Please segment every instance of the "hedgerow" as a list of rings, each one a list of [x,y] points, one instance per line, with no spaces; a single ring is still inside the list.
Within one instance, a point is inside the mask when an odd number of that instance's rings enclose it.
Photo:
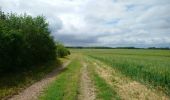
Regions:
[[[3,70],[13,69],[18,70],[22,68],[27,68],[31,66],[36,66],[34,65],[45,63],[49,61],[50,60],[55,60],[56,58],[56,49],[58,50],[56,46],[56,44],[52,36],[48,27],[49,26],[44,16],[40,16],[34,17],[31,16],[26,14],[20,15],[18,15],[14,13],[7,13],[7,14],[1,11],[0,12],[0,71]],[[62,55],[64,54],[60,54],[58,55]]]

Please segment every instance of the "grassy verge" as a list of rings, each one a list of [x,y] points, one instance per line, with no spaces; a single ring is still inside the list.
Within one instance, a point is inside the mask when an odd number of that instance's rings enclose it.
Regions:
[[[97,98],[95,99],[104,100],[120,100],[120,98],[116,92],[104,79],[100,77],[101,76],[96,73],[98,72],[95,72],[95,69],[93,64],[92,64],[88,61],[89,64],[88,67],[90,73],[90,77],[91,76],[95,86],[97,90],[96,93],[97,95],[96,96]]]
[[[13,95],[18,93],[20,91],[32,84],[38,81],[43,78],[46,74],[50,72],[54,69],[61,65],[60,60],[55,60],[57,61],[51,61],[46,64],[42,66],[37,66],[31,69],[23,71],[17,72],[0,73],[0,99],[7,98]]]
[[[67,67],[64,72],[63,72],[57,76],[57,78],[53,83],[49,85],[49,87],[45,89],[44,94],[43,93],[40,97],[41,100],[75,100],[77,99],[77,95],[79,83],[80,69],[82,65],[79,63],[81,62],[76,59],[72,61]]]

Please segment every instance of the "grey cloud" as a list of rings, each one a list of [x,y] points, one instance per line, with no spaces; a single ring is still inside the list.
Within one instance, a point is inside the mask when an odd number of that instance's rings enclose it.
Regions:
[[[50,25],[50,29],[52,33],[56,40],[63,42],[67,45],[71,45],[76,46],[76,45],[93,46],[113,46],[111,47],[118,46],[136,46],[140,47],[157,46],[157,47],[162,46],[170,46],[170,12],[169,14],[170,8],[170,0],[99,0],[101,1],[93,0],[35,0],[0,0],[0,7],[2,7],[2,10],[6,12],[27,13],[33,16],[41,15],[43,14],[47,19]]]
[[[67,35],[69,34],[65,35],[67,34],[60,35],[62,34],[58,35],[60,34],[55,34],[54,36],[57,41],[58,39],[60,43],[61,42],[65,44],[67,46],[88,46],[97,45],[97,38],[95,37],[88,37],[80,39],[78,38],[81,37],[81,34],[80,36],[74,35]]]

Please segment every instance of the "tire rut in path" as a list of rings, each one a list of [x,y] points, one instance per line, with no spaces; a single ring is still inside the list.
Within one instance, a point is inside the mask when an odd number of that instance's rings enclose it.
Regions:
[[[94,100],[95,98],[95,89],[93,84],[90,78],[87,68],[87,64],[83,62],[83,66],[81,70],[82,75],[81,73],[80,83],[80,87],[79,90],[80,94],[78,96],[78,100]]]
[[[16,95],[15,95],[8,99],[9,100],[37,100],[39,95],[40,95],[45,87],[49,85],[47,84],[49,84],[56,79],[56,75],[57,75],[64,70],[66,66],[71,62],[69,61],[68,61],[62,65],[62,67],[57,68],[47,75],[46,77],[39,81],[33,84],[29,87],[24,90],[20,93]]]

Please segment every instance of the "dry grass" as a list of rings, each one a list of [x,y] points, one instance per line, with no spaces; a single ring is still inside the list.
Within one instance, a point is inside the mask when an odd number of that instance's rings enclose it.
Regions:
[[[156,90],[147,88],[146,86],[138,82],[132,80],[121,74],[119,73],[121,72],[117,71],[110,67],[100,62],[96,61],[94,61],[94,66],[96,66],[96,70],[101,77],[106,80],[107,83],[111,85],[115,90],[116,88],[117,93],[120,95],[121,99],[126,100],[168,100],[170,99],[161,92],[157,92]]]

